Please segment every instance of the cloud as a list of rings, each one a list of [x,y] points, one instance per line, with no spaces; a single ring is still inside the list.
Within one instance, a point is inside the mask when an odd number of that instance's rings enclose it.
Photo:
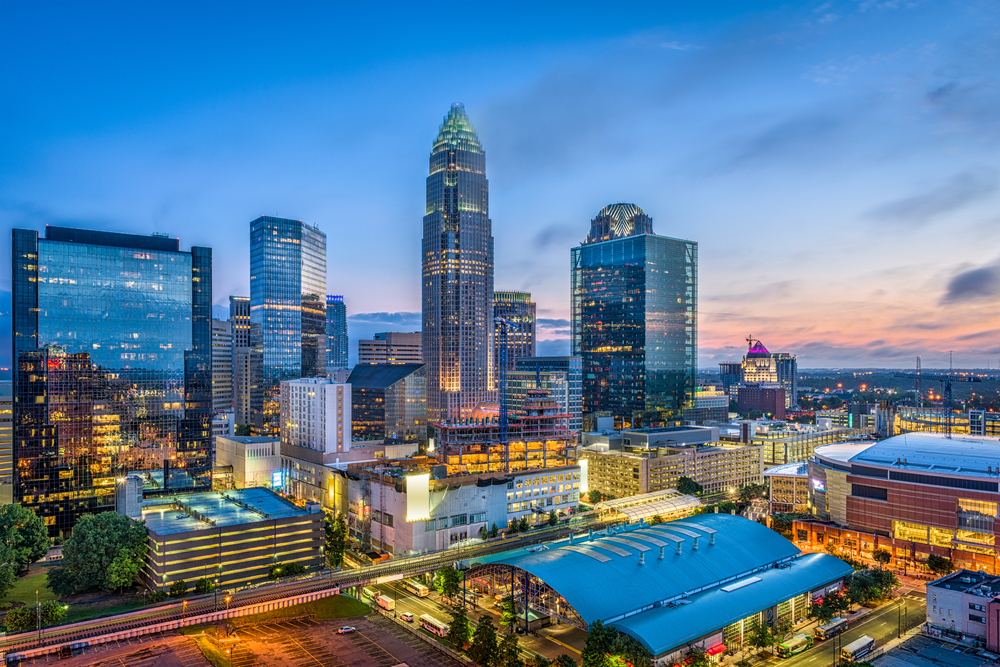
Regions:
[[[568,356],[570,353],[570,338],[562,338],[551,340],[539,340],[536,344],[536,353],[540,356]]]
[[[570,326],[570,320],[566,319],[538,318],[536,321],[540,326],[548,328],[565,328]]]
[[[944,295],[941,300],[941,304],[954,304],[1000,297],[1000,259],[993,264],[963,271],[957,274],[949,281]]]
[[[348,316],[347,318],[349,325],[367,325],[376,324],[401,327],[407,328],[407,330],[419,330],[422,325],[422,314],[418,312],[374,312],[370,313],[360,313]]]
[[[955,175],[948,181],[924,193],[886,203],[868,212],[865,217],[878,220],[921,225],[938,216],[952,212],[991,195],[997,190],[998,183],[996,170],[989,168],[980,168]]]
[[[661,42],[660,45],[663,48],[673,50],[684,51],[696,48],[699,48],[691,44],[683,43],[676,41],[669,41],[667,42]]]
[[[845,117],[836,117],[827,113],[812,115],[804,115],[779,122],[748,140],[742,146],[729,161],[729,167],[739,167],[749,162],[778,158],[795,158],[815,155],[817,147],[829,142],[845,123]]]
[[[544,227],[537,232],[534,238],[534,246],[540,250],[545,249],[551,246],[565,247],[579,241],[582,237],[586,236],[587,230],[581,228],[580,225],[574,225],[559,223],[553,223]]]

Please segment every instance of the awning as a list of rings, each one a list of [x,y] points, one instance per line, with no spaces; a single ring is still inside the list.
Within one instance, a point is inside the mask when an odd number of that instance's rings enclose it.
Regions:
[[[706,651],[707,656],[713,656],[723,652],[728,648],[723,644],[717,644]]]

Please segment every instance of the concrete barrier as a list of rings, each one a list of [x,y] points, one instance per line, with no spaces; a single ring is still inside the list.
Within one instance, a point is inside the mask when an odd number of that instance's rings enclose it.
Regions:
[[[340,587],[305,593],[278,600],[267,601],[229,609],[225,611],[219,611],[196,615],[185,618],[150,624],[145,626],[57,643],[41,647],[9,653],[2,657],[8,662],[23,660],[59,652],[64,647],[68,647],[73,644],[86,643],[91,646],[151,634],[164,632],[194,625],[213,623],[239,617],[263,613],[313,601],[340,594]]]

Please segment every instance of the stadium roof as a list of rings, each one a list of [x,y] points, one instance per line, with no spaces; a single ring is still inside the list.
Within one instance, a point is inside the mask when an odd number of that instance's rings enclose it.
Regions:
[[[866,464],[905,470],[980,477],[1000,478],[1000,440],[980,436],[956,435],[949,440],[944,434],[918,432],[900,435],[876,443],[851,457],[851,463]]]
[[[673,489],[666,490],[597,503],[594,509],[614,511],[627,516],[630,522],[637,522],[641,519],[648,519],[654,516],[666,517],[675,513],[698,508],[702,505],[701,501],[692,496],[683,494]]]
[[[686,636],[701,637],[726,625],[729,613],[740,619],[775,603],[770,598],[781,595],[783,600],[821,587],[850,573],[851,567],[827,553],[799,557],[802,553],[790,542],[765,526],[741,517],[725,514],[704,514],[652,526],[636,524],[578,539],[553,543],[549,549],[531,553],[521,549],[476,559],[473,564],[505,564],[527,571],[559,593],[587,624],[599,619],[632,634],[656,656],[675,648]],[[649,615],[684,609],[680,626],[669,617],[671,627],[645,620]],[[739,595],[724,591],[711,597],[709,592],[756,577],[761,578]],[[678,602],[682,605],[672,609],[662,606]]]
[[[403,363],[401,364],[357,364],[352,371],[347,381],[353,388],[383,390],[398,382],[411,374],[424,367],[424,364],[412,363]]]

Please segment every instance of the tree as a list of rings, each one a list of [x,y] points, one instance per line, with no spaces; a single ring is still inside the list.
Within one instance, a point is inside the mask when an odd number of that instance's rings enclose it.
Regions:
[[[8,633],[14,633],[36,625],[36,615],[35,610],[27,607],[19,607],[8,610],[5,620],[5,628]]]
[[[738,498],[740,503],[744,505],[749,505],[751,501],[757,498],[766,498],[769,493],[769,485],[761,483],[761,484],[752,483],[741,487]]]
[[[497,635],[491,616],[482,616],[473,635],[471,645],[467,652],[470,659],[484,667],[490,667],[495,664],[498,656],[498,646]]]
[[[520,526],[518,519],[511,519],[508,525],[507,529],[509,534],[515,534],[519,532]]]
[[[774,622],[772,634],[778,642],[784,639],[791,630],[793,625],[789,617],[783,617],[778,619]]]
[[[710,662],[704,647],[700,646],[689,646],[685,656],[684,663],[686,667],[709,667]]]
[[[679,478],[676,489],[679,492],[686,495],[696,495],[701,493],[703,489],[702,485],[699,484],[690,478],[683,476]]]
[[[609,653],[615,630],[607,627],[599,620],[595,620],[590,626],[581,656],[583,667],[604,667],[605,656]]]
[[[453,566],[447,565],[438,569],[435,573],[433,584],[438,593],[444,597],[453,598],[457,595],[461,587],[461,575]]]
[[[549,526],[555,526],[558,522],[558,517],[555,510],[550,510],[547,522]]]
[[[537,654],[527,663],[527,667],[558,667],[554,665],[552,660],[550,660],[539,654]]]
[[[528,532],[530,528],[530,525],[526,514],[520,518],[519,527],[520,532]]]
[[[169,587],[169,594],[171,597],[178,598],[182,597],[187,594],[188,588],[186,581],[182,580],[177,580]]]
[[[553,662],[553,667],[577,667],[576,660],[567,654],[563,653],[556,657],[556,658]]]
[[[249,424],[235,424],[235,437],[247,437],[251,436],[251,432]]]
[[[130,584],[145,560],[147,549],[147,534],[144,524],[114,512],[104,512],[99,514],[84,514],[75,524],[72,535],[64,544],[62,561],[58,567],[50,568],[47,577],[50,589],[60,596],[95,590],[114,591]],[[129,572],[133,578],[128,579]]]
[[[40,611],[41,621],[43,625],[53,625],[59,623],[65,618],[66,612],[66,607],[55,600],[48,600],[40,604]]]
[[[525,663],[521,657],[517,636],[513,634],[509,634],[502,639],[498,645],[496,662],[494,664],[498,667],[524,667]]]
[[[658,514],[651,516],[648,522],[649,525],[655,525],[660,524],[665,522],[662,516]]]
[[[943,557],[936,554],[930,554],[927,559],[926,565],[935,575],[942,576],[954,571],[954,566],[952,562],[949,558]]]
[[[25,570],[29,565],[39,560],[47,554],[51,542],[44,521],[29,508],[16,504],[0,506],[0,543],[6,551],[5,556],[21,571]]]
[[[162,602],[166,600],[168,596],[165,591],[159,590],[151,591],[146,598],[147,603],[154,604]]]
[[[449,630],[445,638],[454,645],[460,649],[464,648],[469,642],[471,635],[471,628],[465,607],[461,606],[454,611],[451,615],[451,621],[449,625]]]
[[[822,623],[827,622],[841,613],[848,610],[850,606],[850,602],[846,596],[840,591],[834,591],[826,595],[822,600],[820,604],[813,604],[810,609],[809,614],[810,618],[817,618]]]
[[[195,592],[198,594],[204,594],[211,593],[214,589],[214,583],[211,579],[207,578],[202,578],[197,581],[195,587]]]
[[[501,603],[500,622],[501,627],[508,627],[512,633],[517,620],[516,615],[516,606],[514,597],[511,593],[503,599]]]
[[[489,532],[489,535],[491,538],[495,538],[499,535],[500,529],[494,521]]]
[[[879,548],[872,551],[872,559],[882,567],[884,567],[890,563],[892,559],[892,553],[887,549],[883,548]]]
[[[748,645],[758,650],[758,652],[763,649],[768,648],[774,645],[775,640],[770,628],[767,624],[758,621],[754,623],[750,633],[746,636],[746,641]]]
[[[342,514],[338,514],[334,521],[330,521],[328,516],[325,522],[325,548],[327,564],[331,567],[336,569],[343,565],[347,544],[347,527],[344,518]]]

